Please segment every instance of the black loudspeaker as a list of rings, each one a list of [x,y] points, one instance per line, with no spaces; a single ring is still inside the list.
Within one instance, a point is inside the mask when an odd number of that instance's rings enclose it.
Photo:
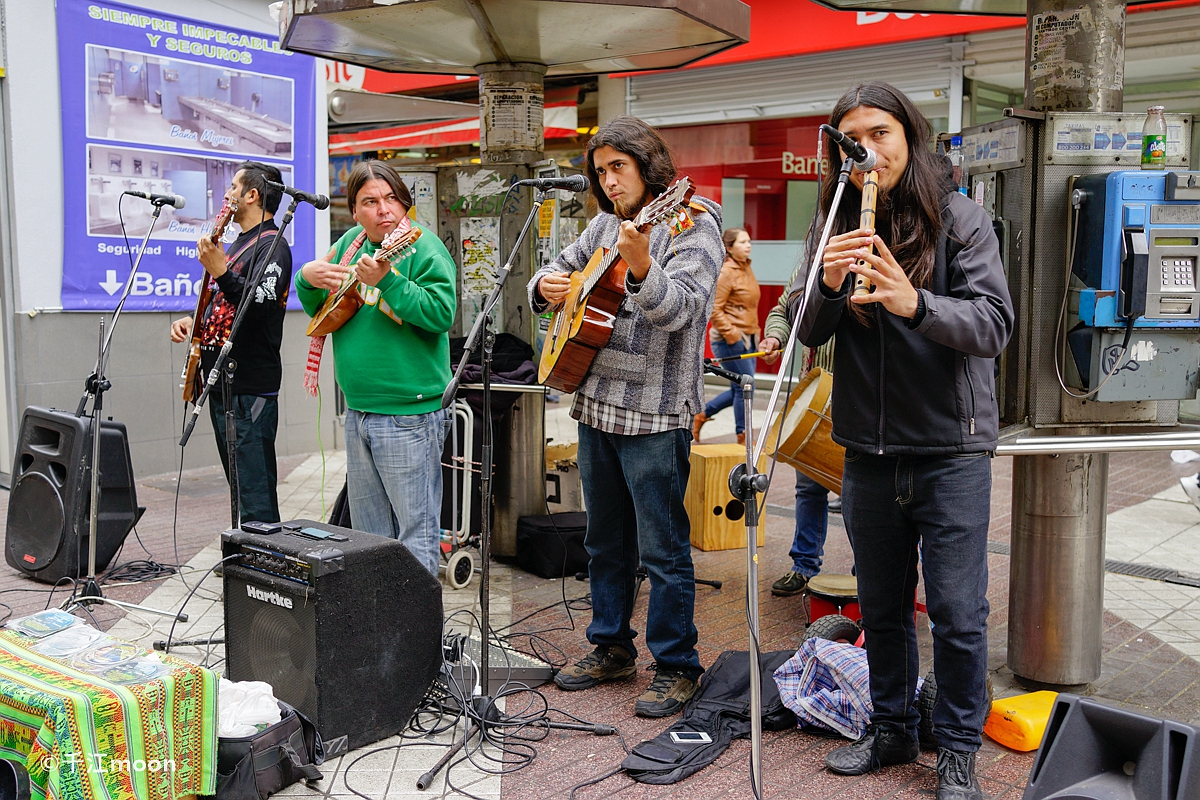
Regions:
[[[241,556],[224,564],[224,578],[227,678],[237,681],[263,681],[273,686],[276,698],[291,705],[315,722],[330,757],[392,735],[405,728],[441,667],[442,596],[439,583],[398,540],[306,520],[281,523],[283,531],[267,535],[236,530],[223,533],[223,556]],[[323,531],[335,537],[322,539],[303,534],[300,529]]]
[[[65,578],[87,575],[90,532],[91,450],[91,418],[53,409],[27,407],[23,415],[12,473],[13,483],[8,506],[5,555],[8,564],[38,580],[53,583]],[[101,422],[99,508],[97,525],[96,572],[106,568],[145,509],[138,507],[126,427],[118,422]]]
[[[1091,699],[1061,693],[1052,710],[1044,737],[1035,759],[1023,800],[1184,800],[1200,797],[1200,730],[1190,725],[1150,717],[1129,710],[1103,705]]]

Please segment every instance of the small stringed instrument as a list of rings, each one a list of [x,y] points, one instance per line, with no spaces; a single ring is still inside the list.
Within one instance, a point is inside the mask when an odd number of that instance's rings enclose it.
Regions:
[[[570,273],[571,287],[560,308],[554,312],[542,350],[539,367],[539,382],[565,392],[573,392],[584,379],[597,353],[607,345],[612,334],[614,320],[626,295],[625,282],[628,267],[614,245],[610,248],[598,248],[583,269]],[[675,181],[667,190],[644,207],[632,221],[638,229],[644,231],[683,213],[695,190],[689,178],[685,176]]]
[[[200,381],[201,343],[200,321],[212,298],[212,278],[203,270],[201,278],[201,288],[197,295],[197,305],[192,317],[192,333],[186,365],[181,376],[182,380],[183,400],[190,403],[201,391]],[[219,246],[229,224],[238,210],[237,202],[226,199],[216,217],[213,229],[208,238],[215,245]]]
[[[337,290],[330,293],[310,321],[305,334],[311,337],[327,335],[339,329],[356,313],[364,303],[357,289],[360,284],[352,267]],[[375,260],[393,264],[412,254],[412,247],[422,234],[422,230],[415,225],[402,232],[397,229],[386,236],[373,256]]]
[[[860,228],[875,230],[876,208],[878,193],[878,173],[872,170],[865,173],[863,177],[862,197],[860,209]],[[872,286],[870,279],[863,275],[855,274],[855,285],[853,291],[854,296],[865,296],[870,294]],[[857,264],[861,266],[868,265],[865,260],[860,259]],[[867,252],[874,252],[874,246],[869,244]]]

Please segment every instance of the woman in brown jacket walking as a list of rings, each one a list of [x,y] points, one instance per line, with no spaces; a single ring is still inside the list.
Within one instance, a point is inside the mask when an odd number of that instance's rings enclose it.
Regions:
[[[724,230],[723,239],[726,250],[726,256],[716,285],[713,310],[711,316],[710,341],[714,355],[719,359],[754,352],[761,333],[757,309],[760,296],[760,290],[752,270],[750,261],[751,241],[748,233],[739,227]],[[702,425],[725,407],[733,406],[738,443],[744,443],[745,420],[741,385],[731,383],[731,388],[708,403],[703,411],[694,417],[693,436],[698,443]],[[752,375],[755,371],[756,359],[750,358],[725,362],[724,366],[732,371]]]

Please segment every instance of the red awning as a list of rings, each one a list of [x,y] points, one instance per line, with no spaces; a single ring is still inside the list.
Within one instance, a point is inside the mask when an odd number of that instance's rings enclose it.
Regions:
[[[458,145],[477,145],[480,140],[480,122],[478,116],[466,118],[383,128],[346,134],[333,134],[329,136],[329,156],[348,155],[375,150],[400,150]],[[577,136],[577,105],[573,100],[547,103],[544,112],[544,135],[546,139],[567,138]]]

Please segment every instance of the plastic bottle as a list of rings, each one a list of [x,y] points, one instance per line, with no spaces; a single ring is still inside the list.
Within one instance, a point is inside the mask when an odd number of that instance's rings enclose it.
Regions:
[[[960,194],[969,195],[969,186],[968,173],[965,160],[965,156],[962,150],[962,137],[954,134],[951,138],[950,148],[947,154],[953,167],[955,181],[958,185]]]
[[[1142,144],[1141,169],[1165,169],[1166,126],[1163,114],[1165,106],[1152,106],[1148,108],[1146,120],[1142,129]]]

